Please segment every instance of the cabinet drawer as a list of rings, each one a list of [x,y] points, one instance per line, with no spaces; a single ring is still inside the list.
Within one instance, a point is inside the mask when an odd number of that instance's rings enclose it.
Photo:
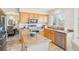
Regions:
[[[57,36],[56,39],[56,45],[57,45],[62,48],[65,49],[66,49],[66,35],[63,33],[57,32],[56,35]]]
[[[50,38],[50,30],[49,29],[45,29],[44,36],[48,38],[49,40]]]
[[[64,43],[64,42],[57,41],[57,45],[62,48],[64,49],[65,48]]]
[[[51,39],[54,44],[55,42],[56,37],[55,33],[51,33],[50,35],[50,39]]]

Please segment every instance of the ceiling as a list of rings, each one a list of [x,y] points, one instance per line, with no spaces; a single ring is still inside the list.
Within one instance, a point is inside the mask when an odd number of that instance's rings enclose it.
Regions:
[[[35,13],[39,13],[44,14],[42,13],[47,14],[48,14],[48,12],[55,9],[56,8],[2,8],[2,9],[5,13],[8,12],[19,12],[17,11],[24,12],[28,12]]]
[[[25,8],[27,9],[38,10],[44,11],[47,12],[51,10],[53,8]]]
[[[41,13],[48,14],[48,10],[49,11],[53,9],[55,8],[20,8],[20,12],[28,12],[37,13]]]
[[[18,8],[1,8],[5,13],[8,12],[18,12]]]

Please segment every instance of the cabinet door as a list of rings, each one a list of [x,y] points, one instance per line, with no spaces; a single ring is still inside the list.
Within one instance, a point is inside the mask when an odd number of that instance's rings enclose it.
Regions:
[[[34,18],[34,15],[31,13],[29,13],[29,17],[30,19]]]
[[[50,38],[50,30],[46,29],[45,28],[44,36],[48,38],[49,40]]]
[[[55,31],[51,31],[50,38],[51,39],[53,43],[55,43],[56,37],[55,33],[56,35]]]
[[[44,22],[46,25],[48,22],[48,16],[43,16]]]
[[[43,24],[47,24],[48,22],[48,16],[44,15],[40,15],[39,18],[39,22]]]
[[[27,23],[29,18],[29,14],[27,13],[20,13],[21,18],[20,21],[22,23]]]
[[[63,33],[57,32],[56,35],[57,36],[56,39],[56,45],[57,45],[65,50],[66,48],[66,37],[65,33]]]
[[[39,33],[40,34],[44,36],[44,30],[40,30]]]

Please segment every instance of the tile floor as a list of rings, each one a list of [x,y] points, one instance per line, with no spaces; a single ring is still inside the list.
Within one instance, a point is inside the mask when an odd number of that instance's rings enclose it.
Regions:
[[[65,51],[59,47],[58,48],[55,44],[51,43],[49,49],[49,51]]]
[[[20,45],[17,42],[19,41],[17,41],[15,42],[15,41],[9,42],[7,43],[8,45],[10,45],[10,46],[8,46],[8,52],[10,50],[10,51],[21,51],[21,44]],[[49,51],[65,51],[59,47],[57,47],[55,44],[52,43],[51,42],[49,47]],[[19,47],[19,50],[18,50]],[[10,47],[10,46],[12,46]],[[27,51],[25,50],[25,51]],[[13,43],[12,42],[13,42]],[[9,44],[8,43],[9,43]],[[17,44],[16,44],[17,43]]]

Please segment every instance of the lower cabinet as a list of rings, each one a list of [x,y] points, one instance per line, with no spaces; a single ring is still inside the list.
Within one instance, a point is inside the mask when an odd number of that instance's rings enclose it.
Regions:
[[[44,34],[44,36],[51,40],[52,40],[53,43],[55,43],[56,36],[56,32],[49,29],[45,29]]]
[[[51,30],[50,34],[50,38],[52,41],[52,43],[55,43],[56,36],[56,32]]]
[[[44,29],[44,36],[48,38],[49,40],[50,38],[50,34],[51,36],[50,31],[49,29]]]
[[[56,31],[56,35],[55,44],[65,50],[66,50],[66,34],[65,33],[57,32]]]
[[[63,49],[66,50],[66,33],[64,33],[56,31],[49,29],[45,29],[44,32],[44,36],[53,41],[51,42]]]

